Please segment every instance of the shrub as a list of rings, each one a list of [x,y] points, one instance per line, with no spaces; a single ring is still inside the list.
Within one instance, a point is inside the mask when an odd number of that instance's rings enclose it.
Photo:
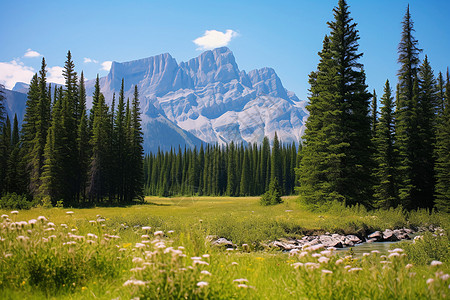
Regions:
[[[9,193],[4,196],[0,198],[0,208],[5,209],[29,209],[36,205],[35,204],[34,201],[28,199],[26,195],[19,195],[15,193]]]
[[[273,205],[278,204],[283,202],[281,198],[281,189],[278,182],[277,178],[276,177],[270,182],[268,191],[263,195],[260,201],[260,204],[264,206]]]

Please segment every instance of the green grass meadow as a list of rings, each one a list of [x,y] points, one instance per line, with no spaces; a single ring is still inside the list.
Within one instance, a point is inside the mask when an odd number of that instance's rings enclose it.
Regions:
[[[0,228],[0,294],[2,299],[128,299],[137,298],[143,299],[446,299],[450,294],[449,264],[448,215],[420,211],[405,213],[400,209],[385,211],[367,211],[361,207],[345,208],[337,203],[312,212],[297,201],[297,197],[284,197],[284,203],[270,207],[259,206],[259,197],[179,197],[169,198],[147,197],[146,204],[126,207],[78,209],[57,208],[24,210],[14,214],[9,211],[1,211]],[[444,230],[442,235],[427,233],[416,242],[402,242],[394,245],[396,249],[386,253],[369,252],[360,258],[353,257],[346,251],[303,251],[293,254],[265,248],[264,243],[275,239],[300,237],[306,234],[316,234],[328,232],[362,234],[389,228],[425,226],[441,226]],[[227,238],[237,245],[237,249],[232,251],[211,246],[205,239],[209,235]]]

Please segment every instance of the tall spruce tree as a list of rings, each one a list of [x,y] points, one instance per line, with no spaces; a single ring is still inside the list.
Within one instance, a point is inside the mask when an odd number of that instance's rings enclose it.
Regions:
[[[398,186],[397,182],[398,178],[398,152],[396,148],[395,138],[394,115],[394,103],[392,95],[392,90],[387,79],[384,89],[384,93],[381,99],[381,113],[379,121],[376,127],[376,136],[374,141],[376,149],[375,155],[376,167],[374,171],[375,182],[374,193],[377,207],[388,208],[397,206],[399,204],[398,199]]]
[[[333,9],[335,19],[327,24],[331,30],[330,35],[325,37],[317,71],[310,74],[310,104],[308,108],[310,115],[306,124],[307,128],[304,136],[305,142],[300,169],[300,191],[303,198],[311,204],[332,200],[340,200],[349,205],[358,203],[370,205],[372,183],[370,173],[373,166],[371,150],[371,133],[369,113],[369,100],[371,96],[367,91],[363,66],[358,61],[363,54],[358,52],[358,43],[359,37],[356,25],[351,17],[346,1],[340,0],[337,7]]]
[[[439,211],[450,212],[450,105],[450,76],[447,69],[447,74],[444,99],[443,110],[439,117],[436,135],[437,135],[435,152],[436,156],[435,171],[436,176],[435,197],[436,197],[435,206]]]
[[[8,168],[8,162],[10,157],[11,151],[11,124],[8,114],[4,123],[0,128],[1,129],[0,142],[0,195],[9,191],[8,186],[7,176],[9,171]]]
[[[127,137],[126,124],[126,111],[125,107],[124,86],[124,79],[122,79],[121,88],[119,94],[119,100],[115,117],[115,122],[114,131],[116,135],[116,161],[115,163],[117,167],[116,169],[115,178],[116,178],[115,182],[117,189],[119,203],[124,200],[125,186],[124,188],[125,183],[124,179],[126,158]]]
[[[140,108],[138,88],[135,84],[134,95],[132,102],[131,121],[131,159],[130,163],[131,167],[131,183],[130,200],[136,199],[143,200],[144,173],[143,166],[143,157],[144,153],[143,146],[143,134],[141,124]]]
[[[417,132],[417,107],[415,101],[417,95],[414,95],[414,83],[417,79],[418,66],[420,62],[419,55],[422,50],[418,48],[418,41],[413,37],[414,29],[414,25],[410,13],[408,5],[402,24],[401,40],[398,49],[399,56],[398,61],[401,66],[398,72],[398,91],[396,125],[397,142],[400,156],[400,187],[399,192],[401,203],[408,208],[413,208],[417,200],[416,191],[413,180],[415,169],[417,144],[414,144],[418,141]]]
[[[377,98],[376,91],[374,90],[372,95],[371,110],[371,118],[372,116],[371,125],[372,137],[373,139],[376,135],[377,117],[378,112],[377,111]]]
[[[415,162],[416,167],[413,176],[413,182],[416,191],[416,195],[412,203],[413,207],[423,207],[432,208],[434,204],[434,187],[435,183],[434,166],[434,149],[436,141],[436,116],[438,111],[437,84],[427,56],[418,70],[418,79],[419,89],[417,107],[417,134],[419,143],[415,145],[416,149]]]

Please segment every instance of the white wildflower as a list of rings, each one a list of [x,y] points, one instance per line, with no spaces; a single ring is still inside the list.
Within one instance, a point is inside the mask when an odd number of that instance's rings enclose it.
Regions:
[[[350,272],[354,272],[361,271],[364,269],[356,267],[355,268],[351,268],[347,271]]]
[[[449,274],[445,274],[441,276],[440,279],[444,281],[448,280],[450,277],[450,275]]]
[[[212,274],[210,272],[206,270],[202,270],[201,273],[201,274],[211,276]]]
[[[394,253],[390,253],[388,256],[388,258],[398,257],[401,255],[397,252],[392,252]]]
[[[239,284],[238,283],[237,288],[245,288],[243,289],[248,288],[248,285],[244,284],[243,284]]]
[[[407,269],[409,269],[413,267],[413,265],[412,264],[408,264],[404,267]]]
[[[17,214],[20,212],[16,210],[15,210],[10,212],[12,214],[18,215]]]
[[[142,229],[144,231],[150,231],[151,229],[151,227],[149,226],[143,226]]]
[[[67,211],[66,214],[68,215],[72,215],[75,213],[72,211]]]
[[[164,234],[164,232],[162,231],[156,231],[155,233],[154,231],[154,236],[161,236],[161,238]]]
[[[335,264],[338,265],[342,263],[343,263],[344,260],[343,259],[340,259],[336,260]]]
[[[132,260],[133,263],[143,263],[144,261],[145,260],[139,257],[134,257]]]
[[[248,282],[248,280],[244,278],[240,278],[238,279],[234,279],[233,282],[239,283]]]
[[[98,239],[98,236],[94,234],[90,233],[89,234],[88,232],[87,237],[90,238]]]
[[[333,272],[329,270],[323,269],[322,268],[322,273],[327,274],[332,274]]]
[[[322,256],[322,258],[321,256],[318,260],[319,263],[328,263],[330,259],[327,257]]]
[[[137,280],[133,279],[132,280],[128,280],[122,285],[125,286],[130,286],[132,285],[137,286],[144,286],[147,284],[143,281],[141,280]]]
[[[297,262],[290,265],[292,266],[296,269],[303,266],[304,264],[300,262]]]
[[[432,278],[430,278],[425,282],[430,285],[431,283],[432,285],[435,280]]]
[[[432,266],[438,266],[442,265],[442,262],[435,260],[434,260],[429,264]]]
[[[197,286],[201,288],[207,286],[208,286],[208,282],[201,281],[197,283]]]

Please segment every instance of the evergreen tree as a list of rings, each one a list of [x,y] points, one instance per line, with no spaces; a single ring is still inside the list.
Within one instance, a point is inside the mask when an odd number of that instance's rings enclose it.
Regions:
[[[0,127],[1,127],[5,118],[4,116],[6,115],[5,109],[6,111],[4,103],[5,98],[4,93],[4,87],[1,83],[0,86]]]
[[[48,98],[48,94],[46,76],[46,65],[45,60],[43,57],[36,90],[31,93],[33,93],[32,97],[36,97],[28,104],[34,106],[30,108],[32,116],[33,127],[33,138],[30,134],[25,142],[27,146],[28,154],[27,154],[30,178],[30,184],[29,186],[31,194],[35,196],[38,194],[38,190],[41,183],[40,178],[42,174],[44,161],[44,151],[47,133],[50,122],[50,107],[51,99]],[[30,94],[31,92],[31,85],[30,87]]]
[[[419,89],[417,107],[417,130],[418,142],[415,146],[415,171],[413,175],[413,185],[415,186],[416,194],[412,202],[412,207],[423,207],[432,208],[434,204],[434,187],[435,183],[434,166],[434,148],[436,141],[436,135],[435,128],[437,123],[436,116],[438,111],[437,84],[427,57],[426,55],[424,60],[418,71],[418,79]]]
[[[310,112],[304,137],[305,141],[300,168],[300,192],[305,201],[312,204],[325,201],[334,200],[344,201],[348,205],[358,203],[370,205],[372,183],[370,173],[372,167],[371,142],[369,110],[369,100],[371,95],[367,91],[363,67],[358,61],[362,54],[357,52],[359,38],[356,23],[352,22],[346,1],[340,0],[334,11],[334,21],[327,23],[331,30],[330,35],[325,37],[317,71],[310,74],[310,104],[307,108]]]
[[[401,40],[398,49],[399,56],[398,61],[401,66],[398,75],[399,82],[398,85],[398,91],[396,125],[396,130],[397,140],[400,157],[400,174],[399,178],[401,179],[399,193],[402,204],[408,208],[412,208],[416,202],[415,189],[413,180],[414,170],[414,164],[416,159],[416,155],[415,151],[418,145],[415,145],[418,139],[416,135],[417,131],[417,108],[415,104],[414,83],[417,79],[417,74],[419,63],[419,54],[422,50],[418,48],[418,41],[413,37],[414,29],[408,5],[402,24]]]
[[[384,89],[384,93],[381,99],[381,104],[382,106],[380,119],[376,127],[375,142],[376,151],[375,158],[377,165],[374,172],[376,183],[374,188],[376,203],[378,207],[388,208],[398,206],[398,189],[397,185],[398,173],[397,174],[398,166],[398,154],[395,148],[394,108],[394,103],[392,95],[392,91],[388,80],[387,79]]]
[[[240,195],[242,196],[246,196],[250,194],[249,191],[251,177],[250,179],[250,160],[249,156],[248,151],[245,151],[243,160],[242,169],[240,180]]]
[[[108,109],[103,94],[100,93],[93,122],[93,136],[91,141],[92,153],[89,172],[87,192],[91,200],[98,203],[102,201],[107,194],[107,181],[108,181],[106,169],[108,155],[107,154],[108,150],[107,143],[107,129],[109,125],[108,115],[107,117]]]
[[[446,80],[444,101],[443,110],[439,117],[439,119],[436,136],[437,134],[436,151],[435,149],[436,157],[435,170],[436,178],[435,197],[436,195],[435,206],[438,210],[445,212],[450,212],[450,105],[449,107],[450,99],[450,77],[447,69],[447,76]]]
[[[137,85],[135,85],[133,101],[132,101],[131,124],[132,135],[131,140],[131,161],[130,163],[132,172],[131,181],[132,184],[131,189],[130,200],[136,198],[143,201],[143,189],[144,183],[143,170],[143,157],[144,153],[143,146],[143,134],[141,124],[139,97]]]
[[[276,177],[281,188],[283,185],[282,164],[282,160],[281,155],[280,146],[278,138],[277,133],[275,132],[272,149],[271,160],[271,174],[270,178],[271,183]]]
[[[122,79],[121,89],[119,95],[119,100],[115,117],[115,123],[114,130],[116,137],[116,159],[115,163],[117,167],[116,166],[115,178],[116,176],[115,184],[117,188],[119,202],[122,202],[124,199],[125,186],[124,178],[125,170],[127,138],[126,127],[126,115],[124,93],[124,79]]]
[[[21,163],[20,150],[20,144],[18,124],[17,115],[14,116],[12,133],[11,142],[11,150],[9,158],[7,164],[7,175],[6,179],[8,192],[13,193],[21,194],[25,193],[24,187],[23,176],[23,172]]]
[[[235,157],[234,153],[235,151],[234,142],[232,141],[227,147],[228,152],[227,163],[227,181],[226,194],[229,196],[236,196],[236,182],[235,175]]]
[[[376,92],[374,89],[372,97],[371,110],[372,121],[371,123],[372,137],[375,137],[376,133],[377,117],[377,97]]]
[[[277,177],[274,177],[271,181],[267,192],[261,197],[260,202],[261,205],[265,206],[278,204],[283,202],[281,198],[282,193],[281,192],[281,188],[278,182],[278,181]]]
[[[11,124],[8,114],[5,122],[1,128],[2,130],[0,138],[0,197],[4,193],[8,191],[7,179],[8,171],[8,162],[10,157],[11,151]]]

